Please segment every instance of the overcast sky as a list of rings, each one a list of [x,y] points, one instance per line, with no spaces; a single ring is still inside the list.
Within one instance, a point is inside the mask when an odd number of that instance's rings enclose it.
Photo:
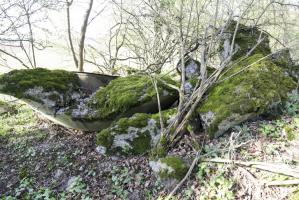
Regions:
[[[70,51],[61,48],[68,45],[66,20],[66,14],[65,10],[59,11],[61,12],[53,11],[49,13],[50,20],[49,29],[54,33],[50,37],[50,42],[53,42],[53,47],[46,49],[47,53],[44,51],[40,51],[38,57],[39,62],[41,65],[45,65],[45,67],[59,68],[64,67],[75,70],[72,59],[71,55],[64,56]],[[90,18],[91,20],[99,11],[104,10],[99,16],[94,19],[88,27],[86,37],[86,43],[92,40],[97,40],[98,44],[104,46],[107,36],[109,29],[114,23],[113,16],[113,12],[111,8],[105,0],[95,0]],[[71,8],[71,24],[74,37],[79,35],[81,26],[82,26],[84,15],[88,5],[89,0],[81,0],[77,1],[75,0]],[[85,67],[87,71],[92,71],[97,69],[87,65]],[[78,46],[77,45],[76,41],[74,45]]]
[[[70,52],[65,48],[69,45],[67,33],[66,9],[62,9],[59,11],[49,11],[48,15],[49,19],[38,24],[38,26],[48,29],[49,33],[45,34],[44,30],[34,29],[34,37],[42,40],[47,39],[49,42],[49,47],[44,50],[36,52],[37,63],[38,67],[59,68],[70,70],[76,70]],[[99,16],[94,19],[88,27],[86,37],[86,43],[97,40],[98,45],[104,47],[109,29],[114,23],[113,16],[113,11],[109,5],[107,0],[95,0],[90,18],[91,20],[99,11],[104,10]],[[71,20],[71,26],[74,40],[78,39],[84,16],[88,6],[89,0],[75,0],[70,10]],[[8,58],[9,65],[14,67],[19,66],[19,63]],[[93,71],[98,70],[94,67],[86,64],[85,69],[88,71]],[[6,72],[11,69],[1,67],[0,72]],[[73,41],[76,48],[78,45],[77,41]]]
[[[34,37],[44,40],[45,36],[50,43],[50,47],[45,50],[37,51],[37,64],[39,67],[60,68],[68,70],[77,70],[74,66],[71,54],[67,47],[69,44],[67,36],[67,31],[66,12],[64,8],[59,11],[49,11],[49,21],[40,23],[41,26],[48,29],[50,34],[45,35],[45,31],[34,30]],[[98,48],[104,48],[105,44],[107,41],[109,28],[114,25],[114,12],[111,5],[108,4],[109,0],[95,0],[90,18],[91,20],[97,13],[105,8],[103,12],[88,26],[86,37],[86,41],[87,45],[91,40],[94,44],[95,40]],[[71,23],[73,35],[73,40],[79,37],[80,30],[86,10],[88,6],[89,0],[75,0],[70,10],[71,14]],[[129,4],[134,7],[137,7],[138,0],[123,0],[124,3]],[[85,71],[97,71],[97,68],[91,66],[85,63]],[[9,60],[9,64],[15,68],[19,63]],[[233,3],[238,4],[238,0],[224,0]],[[0,72],[5,72],[10,69],[5,68],[0,68]],[[290,0],[289,3],[298,3],[299,0]],[[76,40],[74,43],[75,47],[79,46]]]

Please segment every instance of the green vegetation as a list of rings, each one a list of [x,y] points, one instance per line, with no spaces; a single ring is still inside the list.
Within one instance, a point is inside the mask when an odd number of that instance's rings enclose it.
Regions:
[[[293,140],[298,139],[299,135],[298,132],[299,134],[299,117],[294,117],[291,122],[291,123],[288,124],[284,126],[284,130],[286,134],[287,139],[289,140]]]
[[[8,72],[10,73],[5,74],[0,77],[0,91],[6,94],[10,94],[16,97],[20,98],[24,98],[24,92],[29,89],[36,87],[42,87],[44,91],[55,91],[63,93],[70,91],[79,87],[78,77],[74,73],[62,70],[51,70],[40,68],[35,69],[29,69],[15,70]]]
[[[126,188],[128,185],[129,184],[134,181],[134,176],[133,178],[132,174],[129,174],[129,169],[125,167],[125,168],[122,169],[115,167],[114,166],[111,172],[112,191],[111,192],[121,199],[128,199],[128,195],[129,193],[127,189]]]
[[[124,154],[138,154],[143,153],[150,149],[151,143],[151,137],[148,129],[141,130],[148,125],[148,121],[150,118],[150,114],[138,113],[129,118],[122,118],[118,121],[111,125],[111,127],[103,130],[97,135],[97,145],[103,146],[107,149],[107,153],[115,153],[120,152]],[[114,143],[118,143],[118,141],[124,141],[119,143],[125,145],[119,145],[115,147]],[[124,137],[117,138],[117,135],[124,135]],[[154,126],[152,131],[156,131]],[[157,129],[156,132],[153,134],[157,134]]]
[[[274,125],[266,123],[262,124],[261,123],[259,130],[261,134],[267,137],[275,138],[279,138],[281,135],[281,129],[278,127]]]
[[[91,199],[88,194],[88,189],[87,185],[83,182],[83,180],[80,176],[76,176],[75,179],[67,189],[67,193],[68,192],[72,194],[72,198],[77,198],[81,197],[81,199],[87,200],[91,200]]]
[[[284,71],[268,59],[264,59],[256,63],[255,62],[263,57],[261,54],[256,54],[246,59],[226,73],[222,79],[224,81],[212,88],[207,98],[197,110],[197,111],[205,122],[205,127],[208,133],[211,137],[220,135],[229,128],[242,122],[250,118],[266,112],[272,107],[276,106],[286,100],[287,94],[296,88],[296,83],[289,77],[285,76]],[[253,64],[251,66],[235,76],[233,75],[238,72],[250,64]]]
[[[185,176],[189,168],[185,161],[181,158],[176,156],[166,156],[166,157],[159,159],[158,163],[159,162],[166,165],[168,167],[162,168],[159,172],[159,177],[163,179],[172,178],[176,178],[174,179],[180,180]]]
[[[121,77],[116,79],[112,81],[105,87],[100,89],[96,94],[94,98],[90,103],[90,106],[98,111],[97,117],[101,119],[110,119],[114,117],[119,114],[123,113],[127,111],[131,108],[156,99],[156,92],[153,86],[152,82],[148,76],[141,76],[133,75],[135,76]],[[166,86],[158,80],[158,88],[160,96],[171,95],[175,99],[177,95],[176,91]],[[163,78],[164,81],[170,83],[174,84],[176,83],[169,78]]]
[[[288,95],[288,98],[285,104],[284,109],[285,114],[291,115],[292,116],[299,115],[299,91],[297,90],[298,91],[294,91]]]
[[[210,199],[221,200],[231,200],[235,199],[234,189],[233,191],[234,181],[230,178],[228,178],[226,172],[225,174],[226,169],[220,165],[215,165],[207,163],[200,163],[199,165],[199,169],[197,173],[197,178],[200,182],[202,191],[201,194],[200,200],[206,200]]]
[[[69,187],[67,192],[62,192],[58,193],[53,190],[50,188],[43,188],[45,187],[37,188],[35,187],[36,181],[34,178],[30,177],[26,177],[21,180],[19,184],[14,190],[14,195],[12,196],[3,196],[2,199],[6,200],[27,199],[37,199],[35,200],[41,199],[52,200],[59,199],[63,200],[70,199],[74,199],[91,200],[91,199],[88,194],[88,189],[86,185],[83,181],[81,177],[76,177],[76,179]]]

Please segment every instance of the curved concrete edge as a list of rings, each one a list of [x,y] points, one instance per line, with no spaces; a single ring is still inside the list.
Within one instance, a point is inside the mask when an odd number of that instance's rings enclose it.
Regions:
[[[40,103],[32,101],[33,100],[23,99],[19,99],[9,95],[4,94],[0,94],[0,100],[22,104],[24,104],[28,105],[31,109],[40,114],[47,119],[55,123],[68,128],[77,129],[85,131],[98,131],[108,127],[113,121],[112,120],[108,121],[103,121],[96,120],[92,121],[82,120],[74,120],[71,116],[64,114],[54,116],[54,112],[49,109]]]
[[[12,96],[8,95],[4,95],[0,94],[0,99],[7,101],[12,101],[20,103],[24,103],[28,105],[32,109],[43,116],[47,119],[55,123],[68,128],[77,129],[85,131],[100,131],[108,127],[115,121],[123,117],[129,117],[136,113],[158,113],[158,105],[156,101],[152,101],[139,105],[141,106],[134,107],[126,112],[114,117],[114,119],[108,120],[101,120],[97,119],[93,120],[77,119],[72,118],[71,115],[61,114],[54,116],[54,112],[42,104],[31,100],[25,99],[18,99]],[[167,96],[161,97],[161,105],[162,109],[170,108],[173,103],[177,100],[177,97],[173,95],[174,96]]]

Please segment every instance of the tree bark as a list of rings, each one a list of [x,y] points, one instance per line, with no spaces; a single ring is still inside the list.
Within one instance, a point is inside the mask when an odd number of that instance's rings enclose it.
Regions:
[[[78,59],[77,59],[73,44],[72,39],[71,32],[70,17],[70,7],[73,2],[73,0],[69,2],[70,1],[66,0],[67,8],[66,7],[67,15],[67,25],[68,37],[69,41],[72,54],[73,58],[76,68],[78,68]]]
[[[84,47],[86,32],[88,24],[88,20],[92,9],[93,4],[93,0],[90,0],[88,9],[87,9],[84,20],[81,30],[81,34],[79,46],[79,71],[82,72],[84,71],[83,64],[84,66]]]

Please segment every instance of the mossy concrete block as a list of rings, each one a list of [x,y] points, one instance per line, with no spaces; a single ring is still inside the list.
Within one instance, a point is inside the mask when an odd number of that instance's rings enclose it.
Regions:
[[[51,70],[40,68],[30,69],[14,70],[1,76],[0,79],[0,91],[1,93],[10,95],[20,99],[26,99],[34,101],[39,103],[49,108],[53,109],[57,105],[62,106],[66,104],[71,100],[70,97],[75,90],[77,92],[80,88],[78,76],[74,73],[62,70]]]
[[[181,158],[177,156],[167,156],[165,157],[160,159],[156,161],[150,161],[150,165],[153,171],[157,174],[158,174],[161,179],[175,179],[180,180],[185,176],[188,171],[189,167],[187,163]]]
[[[78,77],[74,73],[62,70],[51,70],[40,68],[36,68],[38,69],[33,69],[13,70],[5,74],[0,77],[1,92],[12,95],[18,98],[22,98],[26,96],[25,91],[32,89],[36,87],[41,88],[46,92],[55,91],[61,93],[65,93],[73,89],[79,88],[79,84]]]
[[[96,118],[103,119],[112,119],[116,116],[127,112],[131,109],[140,105],[145,104],[148,102],[156,102],[157,98],[156,91],[151,80],[148,76],[134,75],[133,76],[123,77],[118,78],[112,81],[105,87],[100,89],[95,95],[93,99],[89,103],[90,107],[97,110],[97,114]],[[158,89],[161,100],[161,107],[165,109],[175,102],[178,98],[178,92],[159,81],[157,82]],[[174,84],[176,83],[169,78],[164,76],[163,81],[169,83]],[[168,97],[165,102],[163,97]]]
[[[108,128],[103,130],[97,134],[97,143],[98,147],[97,149],[99,153],[104,154],[133,155],[145,153],[148,151],[158,143],[160,138],[160,121],[159,114],[155,114],[136,113],[132,117],[126,118],[122,118],[115,122]],[[165,124],[169,123],[176,112],[176,109],[171,109],[162,112],[163,120]]]
[[[20,99],[31,106],[35,110],[41,113],[50,120],[69,128],[73,128],[90,131],[98,131],[109,126],[112,121],[108,120],[99,121],[93,120],[89,120],[89,117],[94,114],[94,110],[90,109],[87,104],[93,92],[106,85],[117,77],[88,73],[79,73],[60,70],[51,70],[40,68],[34,69],[14,70],[0,76],[0,91],[1,93],[10,95]]]
[[[7,94],[16,97],[24,101],[53,121],[67,127],[90,131],[98,131],[108,127],[113,121],[125,117],[129,117],[136,113],[154,113],[158,112],[157,96],[151,80],[148,76],[133,76],[117,78],[118,77],[87,73],[77,73],[60,70],[51,70],[38,68],[36,69],[14,70],[6,74],[0,75],[0,93]],[[176,84],[168,77],[161,77],[162,81],[158,81],[158,87],[162,109],[168,109],[178,98],[178,93],[162,82]]]
[[[253,54],[260,54],[267,55],[271,53],[271,49],[269,43],[269,37],[267,34],[263,33],[256,27],[251,27],[240,23],[237,27],[237,21],[232,21],[225,31],[224,30],[223,38],[220,45],[220,56],[221,60],[225,60],[229,56],[231,49],[231,47],[236,29],[237,29],[234,42],[234,50],[232,60],[236,60],[250,52]]]
[[[204,128],[211,137],[218,137],[233,126],[266,112],[270,109],[282,103],[292,90],[296,89],[296,83],[286,74],[284,69],[277,66],[269,59],[264,59],[258,62],[255,62],[263,58],[262,54],[256,54],[246,59],[230,70],[221,78],[220,83],[211,89],[208,93],[207,97],[197,110],[197,114],[199,114]],[[245,67],[250,65],[250,67],[246,68]]]

